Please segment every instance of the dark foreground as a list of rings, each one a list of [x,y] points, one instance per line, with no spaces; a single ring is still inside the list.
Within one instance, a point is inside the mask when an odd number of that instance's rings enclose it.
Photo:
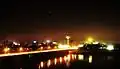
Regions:
[[[0,69],[91,69],[89,68],[98,69],[104,68],[102,69],[113,68],[113,69],[118,68],[116,69],[120,68],[120,57],[117,53],[117,55],[101,55],[99,54],[95,55],[91,55],[87,54],[89,55],[75,54],[69,54],[65,52],[59,53],[61,52],[56,52],[52,53],[48,53],[36,54],[32,54],[20,56],[8,57],[0,58]]]

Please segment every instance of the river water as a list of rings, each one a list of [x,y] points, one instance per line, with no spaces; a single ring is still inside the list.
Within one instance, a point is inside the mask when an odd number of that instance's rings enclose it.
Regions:
[[[90,69],[90,68],[94,69],[98,69],[99,67],[99,69],[103,68],[101,69],[114,68],[112,69],[118,68],[116,69],[120,68],[120,56],[118,55],[99,55],[101,54],[95,55],[90,55],[74,54],[61,54],[57,53],[56,55],[47,56],[45,53],[45,55],[33,54],[19,56],[9,57],[4,57],[0,58],[0,69]]]

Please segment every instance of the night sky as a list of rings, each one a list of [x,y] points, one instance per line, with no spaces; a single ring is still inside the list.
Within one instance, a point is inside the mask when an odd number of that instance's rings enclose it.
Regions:
[[[66,33],[69,33],[75,41],[76,40],[82,40],[86,37],[88,36],[92,36],[96,39],[103,40],[107,40],[111,41],[111,40],[115,41],[116,40],[120,40],[120,16],[120,2],[0,2],[1,5],[0,6],[0,29],[1,39],[18,39],[22,40],[27,39],[53,39],[58,40],[63,39]]]

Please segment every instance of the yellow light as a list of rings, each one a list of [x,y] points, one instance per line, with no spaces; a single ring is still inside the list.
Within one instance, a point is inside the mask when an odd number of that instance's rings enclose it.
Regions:
[[[78,60],[83,60],[84,56],[82,55],[78,55]]]
[[[65,55],[64,57],[65,63],[67,59],[67,58]]]
[[[40,65],[43,69],[44,64],[42,61],[40,64]]]
[[[70,54],[67,56],[69,62],[71,59]]]
[[[53,44],[57,44],[57,42],[53,42]]]
[[[20,46],[19,51],[23,51],[23,48],[21,47]]]
[[[10,49],[11,48],[4,48],[4,52],[8,52]]]
[[[40,49],[43,49],[43,47],[40,47]]]
[[[93,42],[93,38],[89,37],[87,41],[89,42]]]
[[[51,60],[48,60],[47,64],[48,68],[51,64]]]
[[[106,45],[108,43],[102,42],[102,44]]]
[[[98,44],[100,42],[95,41],[97,42],[93,42],[93,44]]]
[[[74,59],[74,55],[72,53],[72,59]]]
[[[55,66],[57,63],[57,59],[55,57],[54,62]]]
[[[62,63],[62,57],[60,57],[60,63]]]
[[[56,49],[57,47],[58,46],[53,47]]]
[[[47,44],[48,43],[52,42],[50,40],[46,40]]]
[[[49,49],[52,47],[48,46],[48,50]]]
[[[89,63],[92,63],[92,56],[89,56]]]
[[[114,50],[114,46],[112,45],[108,45],[106,49],[109,50]]]
[[[58,47],[59,48],[65,49],[71,47],[69,45],[65,45],[59,44]]]
[[[79,45],[77,46],[79,47],[83,47],[85,45],[81,44]]]
[[[77,55],[75,54],[74,56],[76,60]]]
[[[70,36],[66,36],[66,39],[70,39]]]
[[[8,52],[10,49],[11,48],[8,48]]]

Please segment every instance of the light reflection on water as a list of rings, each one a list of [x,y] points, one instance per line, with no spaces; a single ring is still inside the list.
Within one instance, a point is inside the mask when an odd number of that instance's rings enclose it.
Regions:
[[[89,56],[89,63],[92,63],[92,56]]]
[[[78,56],[78,60],[83,60],[84,58],[84,56],[79,54]]]
[[[84,60],[84,55],[78,54],[69,54],[67,55],[62,57],[58,57],[53,59],[47,59],[49,60],[42,62],[44,61],[41,61],[38,68],[40,69],[45,67],[49,67],[48,68],[52,66],[60,65],[61,64],[65,64],[67,68],[68,67],[70,66],[70,62],[77,60]],[[92,56],[89,56],[88,58],[88,62],[91,63],[92,63]]]

